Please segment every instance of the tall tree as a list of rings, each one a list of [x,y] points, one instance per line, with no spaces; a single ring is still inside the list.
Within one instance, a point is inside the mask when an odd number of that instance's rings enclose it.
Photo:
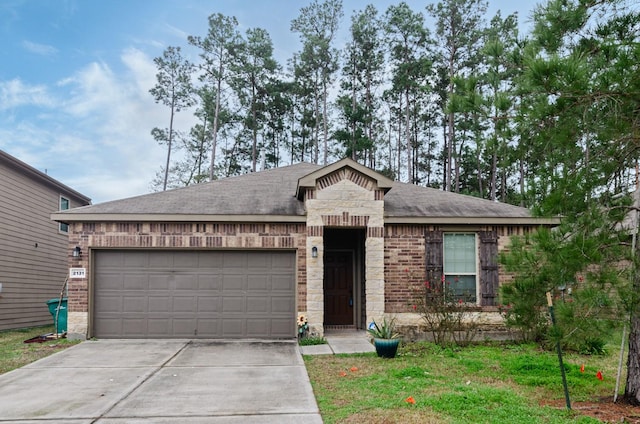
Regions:
[[[640,12],[631,5],[615,0],[588,2],[577,0],[551,0],[546,5],[538,7],[534,14],[534,30],[523,56],[523,73],[517,85],[527,111],[522,128],[531,135],[524,140],[544,155],[543,160],[537,164],[536,174],[530,186],[539,200],[537,209],[540,213],[564,216],[562,234],[566,237],[553,243],[536,243],[547,251],[575,246],[571,255],[547,254],[548,262],[557,269],[568,269],[563,262],[582,260],[580,267],[571,267],[572,273],[584,272],[589,280],[602,283],[601,288],[610,287],[615,281],[613,273],[602,273],[612,268],[606,264],[624,264],[625,254],[629,254],[626,232],[615,231],[616,224],[630,211],[616,201],[613,193],[626,193],[629,182],[622,178],[637,162],[640,139]],[[630,284],[619,286],[619,293],[608,300],[620,299],[631,320],[625,399],[632,404],[640,404],[640,252],[636,249]],[[553,284],[554,273],[548,273],[549,283]]]
[[[379,102],[376,92],[382,83],[382,75],[384,63],[384,55],[380,33],[380,22],[377,11],[373,5],[368,5],[364,11],[357,12],[352,18],[350,30],[351,38],[344,50],[344,64],[342,72],[341,93],[338,97],[337,102],[344,125],[335,134],[336,139],[345,145],[345,154],[355,160],[359,160],[371,167],[375,166],[376,127],[379,120],[377,113]]]
[[[154,59],[158,72],[156,76],[156,85],[150,91],[157,103],[161,103],[170,108],[169,128],[165,131],[155,127],[151,133],[157,141],[167,144],[167,153],[162,190],[166,190],[170,167],[170,162],[173,142],[175,137],[174,126],[174,115],[183,108],[195,105],[191,77],[193,70],[193,65],[182,57],[180,47],[168,47],[161,56]]]
[[[455,89],[455,78],[470,75],[469,69],[477,59],[476,54],[482,34],[482,18],[488,6],[485,0],[444,0],[427,6],[428,13],[436,19],[436,44],[439,48],[439,64],[443,69],[443,74],[448,82],[446,94],[450,99]],[[453,178],[457,170],[453,168],[457,145],[456,134],[455,111],[450,108],[445,111],[447,130],[445,136],[444,150],[446,155],[444,178],[444,191],[458,191],[458,187],[454,187]]]
[[[392,89],[402,94],[402,100],[404,108],[404,138],[407,145],[407,166],[408,182],[417,184],[415,156],[418,142],[413,118],[418,114],[421,95],[428,85],[427,77],[430,72],[431,62],[428,55],[427,49],[429,33],[424,24],[424,16],[419,12],[413,12],[405,2],[401,2],[398,6],[390,6],[385,13],[385,30],[389,47],[392,66]]]
[[[188,40],[190,44],[199,48],[202,61],[199,65],[201,73],[199,78],[212,93],[214,101],[213,115],[211,119],[211,130],[212,138],[211,157],[209,175],[210,180],[215,179],[216,154],[219,130],[224,122],[220,119],[225,114],[223,101],[224,91],[227,87],[231,79],[232,64],[238,60],[238,54],[243,41],[237,29],[238,23],[236,17],[229,17],[219,13],[209,16],[209,26],[207,36],[203,38],[198,36],[189,36]]]
[[[323,164],[328,163],[329,113],[329,93],[333,80],[333,76],[338,68],[338,50],[332,46],[338,31],[340,21],[343,15],[342,0],[326,0],[320,4],[317,0],[313,0],[310,5],[301,8],[300,15],[291,22],[291,30],[300,34],[303,45],[303,51],[300,57],[302,61],[306,62],[314,75],[320,90],[315,96],[316,108],[316,127],[322,124]],[[320,140],[316,137],[316,145]],[[316,163],[318,158],[316,154]]]
[[[271,39],[267,31],[260,28],[246,30],[246,41],[241,51],[237,65],[234,72],[235,78],[233,85],[238,95],[240,103],[246,110],[245,125],[251,133],[251,169],[253,173],[257,170],[258,153],[258,132],[264,127],[266,119],[265,110],[269,94],[267,90],[267,85],[279,66],[273,57],[273,47]]]

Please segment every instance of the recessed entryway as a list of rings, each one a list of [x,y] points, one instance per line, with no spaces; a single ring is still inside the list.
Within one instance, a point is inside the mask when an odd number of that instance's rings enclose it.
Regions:
[[[337,329],[362,328],[364,296],[363,272],[364,240],[365,231],[358,229],[325,229],[324,236],[324,330]]]

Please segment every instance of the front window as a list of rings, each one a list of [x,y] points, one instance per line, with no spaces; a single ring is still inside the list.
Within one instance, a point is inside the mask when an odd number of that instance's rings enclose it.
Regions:
[[[61,211],[70,209],[69,208],[70,204],[69,200],[63,197],[60,197],[60,203],[59,210]],[[59,228],[60,232],[68,233],[68,224],[64,223],[59,223]]]
[[[450,233],[444,234],[443,247],[443,260],[444,276],[447,286],[453,290],[455,298],[462,301],[475,303],[477,300],[477,284],[476,271],[477,257],[476,238],[475,234],[459,233]]]

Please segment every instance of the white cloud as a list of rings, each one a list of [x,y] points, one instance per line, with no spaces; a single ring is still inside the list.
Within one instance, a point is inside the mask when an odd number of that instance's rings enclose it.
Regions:
[[[22,45],[25,49],[33,53],[44,56],[51,56],[57,54],[58,49],[53,46],[49,45],[32,42],[27,40],[23,40]]]
[[[88,196],[96,203],[148,193],[151,181],[164,162],[166,153],[165,147],[159,146],[150,134],[151,128],[168,126],[169,112],[166,107],[156,104],[149,90],[155,83],[156,69],[152,59],[139,49],[129,48],[122,51],[119,58],[121,63],[92,62],[57,83],[54,87],[28,86],[17,80],[0,83],[0,108],[25,104],[15,114],[0,116],[0,148],[41,170],[47,169],[52,177]],[[176,118],[175,125],[182,130],[187,130],[195,119],[190,111],[182,111]],[[56,98],[65,100],[54,101],[49,90],[56,93]],[[179,151],[171,155],[179,158]]]
[[[45,86],[41,85],[36,85],[32,86],[25,84],[19,79],[14,79],[7,81],[0,81],[0,110],[6,110],[15,108],[20,106],[33,105],[44,107],[49,107],[53,106],[55,102]]]

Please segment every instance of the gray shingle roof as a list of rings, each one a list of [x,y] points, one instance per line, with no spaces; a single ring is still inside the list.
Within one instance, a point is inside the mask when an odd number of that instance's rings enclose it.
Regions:
[[[106,219],[117,219],[126,215],[132,220],[137,215],[154,216],[158,221],[170,215],[174,221],[183,216],[186,221],[190,217],[223,216],[229,218],[246,216],[257,217],[286,217],[303,222],[305,214],[304,202],[295,197],[299,179],[323,168],[319,165],[304,163],[252,173],[187,187],[77,208],[55,214],[53,218],[57,220],[82,221],[84,217],[94,221],[102,216]],[[518,221],[534,223],[529,210],[516,206],[409,184],[395,182],[385,196],[385,217],[396,222],[422,220],[465,223],[481,222]]]
[[[398,182],[394,182],[392,189],[385,196],[385,216],[392,217],[487,217],[497,218],[499,217],[520,218],[532,217],[528,209],[512,205],[444,191],[436,189]]]
[[[112,201],[66,211],[65,214],[166,214],[205,215],[304,215],[304,204],[295,198],[296,186],[299,178],[318,169],[319,165],[300,163],[295,165],[282,167],[213,181],[187,187]]]

